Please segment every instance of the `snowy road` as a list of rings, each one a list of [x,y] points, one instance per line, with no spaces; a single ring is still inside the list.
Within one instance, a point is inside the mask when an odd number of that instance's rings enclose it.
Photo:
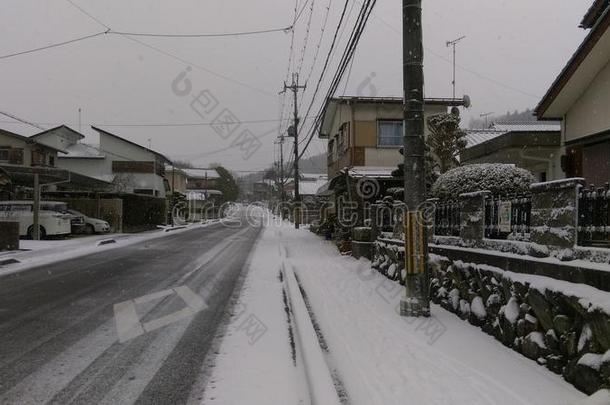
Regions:
[[[215,338],[223,332],[230,308],[242,279],[242,270],[261,228],[245,224],[228,227],[220,224],[190,230],[161,238],[48,265],[0,279],[0,404],[68,403],[197,403],[204,387],[209,352],[214,352]]]

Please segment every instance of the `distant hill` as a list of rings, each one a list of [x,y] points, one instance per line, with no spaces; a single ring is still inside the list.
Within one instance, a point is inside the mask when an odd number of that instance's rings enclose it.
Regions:
[[[468,125],[468,129],[484,129],[486,126],[486,121],[489,128],[493,123],[498,122],[506,123],[517,122],[528,122],[537,121],[533,110],[529,108],[521,112],[515,111],[512,113],[508,112],[504,115],[495,116],[495,115],[487,117],[487,121],[483,118],[480,119],[476,118],[471,118]]]
[[[320,154],[312,156],[306,159],[299,160],[299,169],[304,173],[327,174],[327,157],[325,153]]]

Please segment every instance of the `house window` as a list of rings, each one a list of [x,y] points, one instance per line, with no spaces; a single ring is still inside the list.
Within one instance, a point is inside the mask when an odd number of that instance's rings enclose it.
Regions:
[[[55,157],[51,155],[49,157],[49,166],[54,167],[55,165]]]
[[[402,120],[378,120],[378,146],[383,147],[398,147],[403,145],[403,124]]]
[[[9,161],[9,158],[10,154],[9,149],[0,149],[0,161],[7,162]]]
[[[32,150],[31,155],[31,165],[34,166],[44,166],[45,164],[45,153],[39,150]]]

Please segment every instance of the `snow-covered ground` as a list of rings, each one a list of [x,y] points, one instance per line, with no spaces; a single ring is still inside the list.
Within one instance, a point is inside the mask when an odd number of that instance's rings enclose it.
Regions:
[[[113,249],[119,247],[167,236],[197,227],[208,226],[215,222],[201,224],[199,223],[176,227],[176,230],[166,231],[172,227],[160,227],[156,230],[132,234],[108,234],[87,236],[70,239],[55,239],[37,241],[33,240],[20,240],[20,251],[0,252],[0,261],[13,259],[19,262],[4,265],[0,265],[0,276],[29,269],[38,266],[75,258],[89,254]],[[112,241],[104,245],[105,241]]]
[[[346,392],[345,401],[350,404],[430,404],[509,405],[580,404],[586,397],[560,377],[504,346],[461,319],[437,306],[432,307],[433,316],[426,320],[399,317],[397,309],[403,288],[371,270],[369,262],[338,255],[336,248],[306,230],[294,230],[289,223],[267,225],[253,253],[241,300],[241,313],[235,316],[221,345],[212,374],[209,379],[203,402],[207,404],[291,404],[310,403],[300,349],[297,340],[295,368],[291,355],[291,343],[279,276],[282,264],[294,268],[321,331],[326,346],[325,359],[329,370],[335,374]],[[249,336],[246,325],[252,314],[265,328],[265,332]]]

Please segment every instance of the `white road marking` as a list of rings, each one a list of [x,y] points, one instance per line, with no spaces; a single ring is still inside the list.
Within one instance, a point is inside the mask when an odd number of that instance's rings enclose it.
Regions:
[[[183,319],[194,315],[208,306],[204,301],[186,286],[182,286],[174,288],[160,291],[119,303],[114,305],[114,309],[117,333],[121,344],[143,334],[145,332],[149,332],[179,321]],[[136,304],[142,304],[163,298],[174,294],[178,295],[184,301],[187,306],[184,308],[175,312],[147,322],[142,323],[140,318],[137,313]]]

